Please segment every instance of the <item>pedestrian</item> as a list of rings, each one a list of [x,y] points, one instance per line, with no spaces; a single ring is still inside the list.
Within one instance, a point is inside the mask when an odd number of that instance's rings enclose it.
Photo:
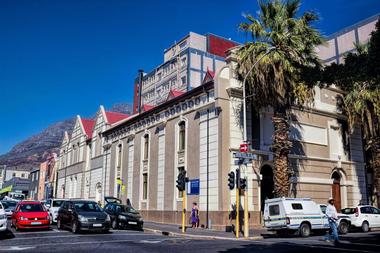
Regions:
[[[332,234],[328,233],[330,232],[328,230],[325,236],[325,240],[326,242],[330,242],[333,236],[334,242],[335,243],[339,243],[339,239],[337,225],[338,218],[337,211],[334,205],[335,201],[334,199],[330,197],[328,201],[328,205],[326,209],[326,215],[328,219],[329,224]]]
[[[193,205],[191,213],[191,220],[192,228],[198,228],[199,226],[199,210],[196,202],[193,202]]]

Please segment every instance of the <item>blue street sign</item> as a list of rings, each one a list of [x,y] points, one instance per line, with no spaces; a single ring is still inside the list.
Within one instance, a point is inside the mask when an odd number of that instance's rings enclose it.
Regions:
[[[233,158],[249,159],[250,160],[257,160],[257,156],[256,154],[248,153],[234,152],[233,154]]]
[[[192,179],[194,180],[189,180],[187,189],[187,195],[199,195],[200,181],[199,179]]]

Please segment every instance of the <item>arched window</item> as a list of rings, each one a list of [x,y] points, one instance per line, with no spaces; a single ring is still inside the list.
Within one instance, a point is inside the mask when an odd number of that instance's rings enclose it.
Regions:
[[[117,161],[117,165],[118,171],[120,170],[122,161],[122,144],[119,144],[118,146]]]
[[[144,160],[148,159],[149,155],[149,136],[147,133],[144,137]]]
[[[179,123],[179,151],[181,151],[185,150],[186,146],[186,126],[184,121],[183,121]]]

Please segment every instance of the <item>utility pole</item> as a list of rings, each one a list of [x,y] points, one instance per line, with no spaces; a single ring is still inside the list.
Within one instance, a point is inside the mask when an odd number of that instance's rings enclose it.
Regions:
[[[240,214],[239,216],[240,210],[240,174],[240,169],[237,169],[236,172],[236,225],[235,232],[236,238],[239,238],[240,228]]]

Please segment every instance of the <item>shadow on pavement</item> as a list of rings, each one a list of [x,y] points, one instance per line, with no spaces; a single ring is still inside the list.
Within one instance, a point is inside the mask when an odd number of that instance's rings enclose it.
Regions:
[[[0,240],[12,239],[16,237],[15,236],[12,231],[8,229],[8,230],[2,233],[0,233]]]

